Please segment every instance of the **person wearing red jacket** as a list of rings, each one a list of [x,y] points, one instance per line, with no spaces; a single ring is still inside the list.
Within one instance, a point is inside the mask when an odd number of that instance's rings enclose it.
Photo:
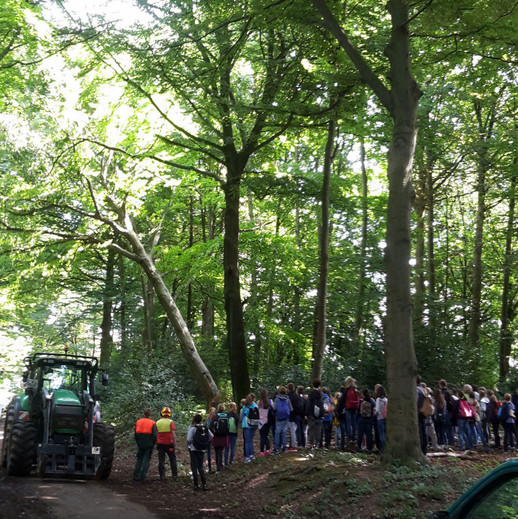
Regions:
[[[157,439],[157,431],[155,421],[150,418],[151,414],[151,409],[148,408],[144,410],[144,416],[136,422],[134,438],[137,444],[138,449],[136,457],[136,461],[133,478],[134,481],[142,481],[146,479],[152,452]]]

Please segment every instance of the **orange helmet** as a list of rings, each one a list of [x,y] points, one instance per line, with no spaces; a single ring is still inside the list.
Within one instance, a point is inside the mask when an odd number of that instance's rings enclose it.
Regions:
[[[166,417],[170,417],[172,413],[169,407],[164,407],[161,412],[161,416]]]

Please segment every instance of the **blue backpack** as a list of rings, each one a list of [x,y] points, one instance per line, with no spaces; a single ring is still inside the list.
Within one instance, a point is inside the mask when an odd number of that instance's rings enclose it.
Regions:
[[[285,420],[289,418],[290,413],[289,404],[289,400],[286,398],[277,398],[276,406],[277,414],[277,420]]]
[[[500,422],[505,423],[506,423],[509,417],[509,404],[504,402],[500,408],[498,410],[497,415]]]

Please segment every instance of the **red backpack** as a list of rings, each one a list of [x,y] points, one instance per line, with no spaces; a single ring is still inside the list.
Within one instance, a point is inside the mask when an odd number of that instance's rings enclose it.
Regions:
[[[346,393],[346,397],[345,406],[347,410],[354,410],[359,409],[360,405],[360,400],[358,392],[355,388],[349,388]]]
[[[469,403],[465,400],[460,400],[459,403],[459,412],[458,417],[464,419],[468,419],[473,417],[473,412],[472,408]]]

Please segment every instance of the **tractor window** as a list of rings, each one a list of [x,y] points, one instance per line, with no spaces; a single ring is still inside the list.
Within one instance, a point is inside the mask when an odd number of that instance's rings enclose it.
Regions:
[[[45,377],[49,387],[48,386],[49,391],[53,391],[57,389],[68,389],[80,394],[82,390],[82,377],[81,371],[78,371],[65,365],[61,365],[53,368],[51,373]]]

